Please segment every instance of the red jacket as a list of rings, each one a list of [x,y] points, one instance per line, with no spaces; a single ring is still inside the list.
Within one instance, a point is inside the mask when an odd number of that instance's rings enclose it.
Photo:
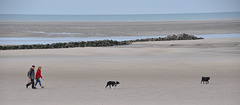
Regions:
[[[42,78],[41,74],[41,70],[38,69],[36,73],[36,79],[40,78],[41,77]]]

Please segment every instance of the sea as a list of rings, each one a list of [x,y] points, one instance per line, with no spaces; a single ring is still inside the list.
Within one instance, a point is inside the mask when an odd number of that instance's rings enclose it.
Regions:
[[[132,14],[110,15],[43,15],[17,14],[0,14],[0,21],[171,21],[192,20],[240,20],[240,12],[222,12],[220,13],[190,13],[168,14]],[[0,37],[0,45],[12,45],[33,44],[48,44],[62,42],[69,42],[84,41],[105,40],[105,39],[121,41],[128,40],[142,39],[149,38],[156,38],[160,36],[120,36],[118,37],[89,37],[85,38],[73,37],[50,37],[52,38],[44,37]],[[200,35],[197,37],[210,38],[219,38],[232,37],[230,38],[240,37],[240,33],[233,33],[231,34],[226,34],[204,35]],[[161,37],[163,37],[162,34]],[[63,33],[66,34],[68,33]]]
[[[221,12],[217,13],[188,13],[168,14],[125,14],[105,15],[48,15],[40,14],[42,15],[33,14],[35,15],[25,14],[0,14],[0,21],[8,20],[9,21],[15,20],[30,21],[170,21],[189,20],[235,20],[240,19],[240,12]]]

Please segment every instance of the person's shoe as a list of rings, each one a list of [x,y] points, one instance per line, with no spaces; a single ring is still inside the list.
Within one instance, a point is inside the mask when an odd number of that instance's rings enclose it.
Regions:
[[[41,86],[41,88],[44,88],[44,86]]]
[[[27,90],[28,89],[28,85],[26,85]]]
[[[35,87],[31,88],[34,89],[38,89]]]

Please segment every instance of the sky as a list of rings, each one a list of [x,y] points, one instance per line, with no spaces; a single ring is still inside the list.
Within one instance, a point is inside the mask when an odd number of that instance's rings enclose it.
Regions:
[[[0,0],[0,14],[154,14],[189,13],[199,13],[220,12],[240,12],[240,0]]]

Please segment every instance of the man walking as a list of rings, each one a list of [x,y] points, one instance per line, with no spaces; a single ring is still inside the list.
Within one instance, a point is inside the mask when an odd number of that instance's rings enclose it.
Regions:
[[[32,85],[32,89],[36,89],[36,87],[34,85],[35,73],[34,68],[35,70],[35,65],[32,65],[32,66],[28,72],[27,74],[28,78],[32,81],[30,82],[27,84],[26,83],[26,87],[27,89],[29,85]]]

